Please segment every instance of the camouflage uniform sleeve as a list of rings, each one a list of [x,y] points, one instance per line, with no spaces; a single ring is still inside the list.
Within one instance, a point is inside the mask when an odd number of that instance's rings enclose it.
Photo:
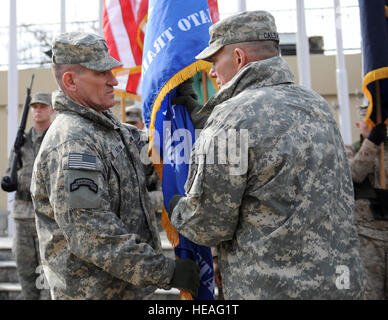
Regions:
[[[147,135],[144,131],[140,130],[134,126],[126,123],[122,123],[123,127],[129,131],[132,138],[133,138],[133,142],[136,146],[140,154],[140,156],[146,178],[152,176],[154,170],[152,165],[148,156],[148,148],[149,140]]]
[[[359,151],[356,153],[354,149],[348,146],[347,147],[347,152],[353,181],[357,183],[361,183],[366,177],[366,176],[374,171],[374,162],[379,149],[379,147],[372,142],[367,139],[365,139]]]
[[[173,275],[175,264],[173,260],[165,257],[161,252],[157,252],[138,235],[127,230],[126,226],[116,213],[112,211],[112,197],[109,193],[107,179],[108,172],[102,155],[92,146],[87,146],[84,141],[74,141],[66,143],[48,153],[46,161],[49,183],[49,200],[53,207],[55,220],[65,236],[70,251],[79,258],[87,262],[95,265],[114,276],[137,286],[153,285],[167,289],[172,288],[169,284]],[[81,168],[77,168],[76,160],[70,160],[70,154],[76,154],[86,156],[81,160]]]
[[[246,186],[246,172],[242,174],[236,170],[238,165],[227,160],[224,165],[219,159],[210,160],[205,157],[210,153],[206,152],[206,156],[194,149],[202,145],[195,144],[192,152],[195,156],[199,156],[198,160],[192,163],[190,169],[188,178],[185,187],[187,196],[180,199],[173,212],[171,218],[171,222],[178,232],[197,244],[208,246],[216,246],[222,242],[231,240],[236,230],[239,218],[239,209]],[[221,144],[218,144],[218,139],[214,139],[214,150],[221,148]],[[223,152],[214,151],[215,157]]]

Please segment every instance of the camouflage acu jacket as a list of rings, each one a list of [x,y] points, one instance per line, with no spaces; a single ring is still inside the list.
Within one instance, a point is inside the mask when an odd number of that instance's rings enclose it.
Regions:
[[[192,150],[188,179],[185,186],[187,196],[179,201],[172,214],[172,223],[180,233],[195,243],[217,247],[225,299],[345,299],[362,298],[364,290],[364,272],[359,255],[359,242],[353,219],[354,202],[351,175],[340,133],[327,103],[316,93],[293,83],[293,76],[287,63],[280,57],[268,59],[248,64],[205,105],[204,109],[213,110]]]
[[[139,155],[141,144],[139,132],[135,127],[123,126],[108,109],[102,115],[89,108],[83,107],[66,97],[62,92],[55,97],[56,118],[47,133],[36,160],[33,173],[31,192],[36,213],[36,221],[43,267],[54,299],[142,299],[148,296],[158,287],[169,289],[175,266],[175,262],[162,254],[155,216],[150,209],[146,189],[144,171]]]
[[[358,151],[352,146],[346,146],[347,154],[349,161],[353,180],[357,183],[361,183],[365,179],[369,179],[373,187],[380,188],[378,177],[379,166],[378,155],[379,147],[369,140],[365,139]],[[388,221],[375,220],[370,209],[370,203],[368,199],[357,199],[355,207],[355,216],[358,233],[367,237],[384,241],[388,241]],[[387,175],[388,161],[388,143],[385,143],[384,154],[386,173]]]
[[[44,136],[46,131],[42,133],[37,133],[34,127],[32,127],[25,136],[25,140],[23,145],[21,148],[21,160],[18,164],[17,175],[17,190],[15,196],[14,204],[11,216],[12,218],[23,219],[32,219],[35,217],[32,203],[31,202],[30,189],[32,173],[34,161],[37,155]],[[9,173],[11,164],[14,154],[12,150],[7,166],[6,173]]]

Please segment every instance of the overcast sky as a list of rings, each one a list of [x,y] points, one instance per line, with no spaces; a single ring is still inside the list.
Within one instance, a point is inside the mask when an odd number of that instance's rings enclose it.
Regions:
[[[333,0],[305,0],[307,36],[323,36],[325,49],[334,50],[336,45],[335,42],[335,36]],[[59,33],[60,11],[60,0],[11,0],[17,2],[17,24],[43,24],[48,25],[53,24],[52,29],[53,34]],[[266,10],[271,12],[274,16],[279,32],[284,33],[295,33],[297,29],[296,12],[296,0],[246,0],[247,10]],[[344,48],[360,48],[360,43],[361,39],[358,6],[358,0],[340,0],[342,17],[342,24],[343,42]],[[66,0],[66,18],[67,22],[82,21],[92,21],[98,19],[99,0]],[[9,0],[0,0],[0,33],[2,42],[0,45],[0,64],[4,64],[8,59],[8,46]],[[238,1],[232,0],[218,0],[219,10],[221,19],[237,12],[237,8]]]

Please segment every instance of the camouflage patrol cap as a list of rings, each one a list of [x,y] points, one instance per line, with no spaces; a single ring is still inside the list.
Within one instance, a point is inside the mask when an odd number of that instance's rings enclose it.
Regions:
[[[50,106],[52,105],[51,98],[51,94],[49,93],[38,92],[33,95],[31,99],[30,105],[37,103],[40,103],[45,104]]]
[[[104,39],[100,36],[94,34],[79,32],[70,32],[66,33],[59,34],[53,41],[52,46],[52,62],[59,65],[64,64],[78,64],[92,70],[101,71],[111,70],[116,67],[122,66],[122,63],[118,61],[109,55],[107,45]]]
[[[131,106],[127,106],[126,109],[126,121],[129,122],[134,122],[141,121],[142,119],[142,110],[139,106],[133,105]]]
[[[249,12],[244,12],[231,16],[216,23],[209,28],[210,39],[209,46],[196,56],[196,60],[207,60],[224,46],[230,44],[252,41],[272,40],[279,41],[279,38],[273,16],[269,12],[263,11],[247,11]]]

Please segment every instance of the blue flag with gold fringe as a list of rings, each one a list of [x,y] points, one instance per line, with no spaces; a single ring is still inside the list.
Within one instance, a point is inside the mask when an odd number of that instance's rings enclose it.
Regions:
[[[362,47],[364,76],[362,89],[369,103],[367,113],[364,121],[372,128],[377,122],[377,107],[378,97],[381,101],[381,109],[382,121],[388,123],[388,32],[388,0],[359,0],[360,16],[362,40]],[[379,90],[380,94],[377,98],[377,80],[379,83]]]
[[[171,99],[176,93],[176,87],[202,70],[210,71],[211,65],[204,61],[196,61],[195,56],[208,46],[209,36],[208,30],[212,22],[207,0],[150,0],[149,5],[143,52],[142,73],[142,88],[143,110],[144,119],[149,131],[149,154],[152,162],[162,181],[162,189],[164,197],[164,205],[162,215],[162,224],[169,240],[173,245],[177,258],[189,258],[195,261],[200,268],[201,281],[197,298],[192,296],[187,292],[181,291],[181,299],[209,300],[214,299],[214,277],[213,262],[210,248],[195,244],[176,232],[168,219],[166,209],[173,195],[178,194],[185,195],[184,186],[187,177],[191,148],[195,141],[195,131],[186,108],[181,105],[171,105]]]

